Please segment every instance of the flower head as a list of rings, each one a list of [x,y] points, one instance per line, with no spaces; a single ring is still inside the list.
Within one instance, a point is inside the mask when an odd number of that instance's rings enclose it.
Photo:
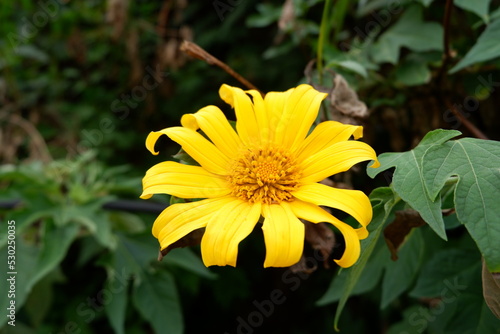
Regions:
[[[367,226],[372,219],[372,208],[368,198],[362,191],[338,189],[317,183],[331,175],[345,171],[358,162],[377,159],[374,150],[367,144],[353,140],[362,136],[362,127],[331,121],[321,123],[308,133],[317,117],[321,101],[327,96],[308,85],[302,85],[284,92],[270,92],[264,98],[255,90],[246,91],[223,84],[219,92],[222,99],[235,109],[237,121],[235,131],[219,108],[210,105],[193,114],[185,114],[181,120],[182,127],[172,127],[149,133],[145,146],[155,155],[154,145],[160,136],[166,135],[179,144],[200,166],[186,165],[170,161],[159,163],[148,170],[144,178],[142,198],[146,199],[157,193],[164,193],[187,199],[205,198],[199,201],[170,205],[154,221],[153,234],[159,241],[162,250],[194,230],[205,227],[201,243],[202,257],[205,265],[236,265],[238,244],[251,233],[262,215],[262,227],[266,248],[265,266],[285,267],[297,263],[302,255],[305,229],[302,219],[315,223],[326,222],[336,227],[344,236],[346,248],[342,258],[336,261],[341,267],[349,267],[357,261],[360,253],[360,240],[368,236]],[[356,219],[361,225],[356,229],[342,222],[323,209],[320,205],[342,210]]]

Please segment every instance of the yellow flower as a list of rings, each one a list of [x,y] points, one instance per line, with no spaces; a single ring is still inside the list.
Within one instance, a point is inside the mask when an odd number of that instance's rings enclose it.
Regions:
[[[234,108],[237,120],[235,131],[219,108],[210,105],[193,114],[185,114],[181,120],[182,127],[172,127],[150,133],[145,141],[147,149],[156,155],[154,146],[160,136],[166,135],[179,144],[200,166],[185,165],[171,161],[161,162],[148,170],[143,180],[143,199],[150,198],[153,194],[162,193],[188,199],[205,198],[199,201],[171,205],[158,216],[153,227],[153,234],[159,241],[162,250],[194,230],[205,227],[201,245],[202,257],[205,265],[236,265],[238,244],[251,233],[262,215],[264,219],[262,226],[266,248],[265,267],[280,267],[291,266],[299,261],[303,251],[305,227],[299,218],[315,223],[329,222],[344,235],[346,249],[341,259],[335,261],[342,267],[352,266],[358,259],[360,252],[360,240],[368,236],[367,226],[372,219],[372,208],[368,198],[362,191],[338,189],[317,183],[333,174],[345,171],[360,161],[373,160],[378,164],[374,150],[365,143],[348,139],[352,136],[356,139],[362,137],[362,127],[331,121],[321,123],[309,134],[310,129],[317,117],[321,101],[327,96],[308,85],[302,85],[284,92],[270,92],[264,98],[255,90],[246,91],[223,84],[219,92],[222,99]],[[356,229],[342,222],[323,209],[320,205],[342,210],[356,219],[361,226]],[[206,137],[196,131],[201,129]]]

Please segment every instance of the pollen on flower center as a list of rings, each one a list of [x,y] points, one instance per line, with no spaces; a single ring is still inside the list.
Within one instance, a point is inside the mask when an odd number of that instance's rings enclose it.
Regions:
[[[228,177],[230,183],[235,196],[243,200],[253,203],[260,202],[270,204],[293,200],[292,192],[297,189],[299,181],[300,175],[295,159],[290,153],[276,148],[261,148],[248,150],[241,156],[235,160]]]

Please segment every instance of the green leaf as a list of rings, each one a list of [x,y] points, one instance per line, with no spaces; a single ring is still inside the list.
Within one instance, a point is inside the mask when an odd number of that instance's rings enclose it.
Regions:
[[[159,249],[157,245],[157,242],[150,233],[139,235],[134,235],[133,238],[122,234],[118,234],[118,244],[116,252],[115,251],[114,267],[117,271],[121,270],[125,270],[125,275],[135,275],[140,280],[144,273],[144,268],[150,265],[151,262],[157,259]]]
[[[156,334],[166,333],[173,334],[179,334],[183,333],[183,324],[182,313],[176,288],[173,276],[166,271],[162,270],[144,275],[141,284],[134,289],[133,297],[133,301],[136,308],[143,317],[150,322]]]
[[[15,283],[15,303],[17,311],[23,305],[28,295],[27,287],[32,276],[35,272],[36,262],[38,253],[38,249],[35,247],[30,245],[20,237],[17,237],[15,247],[16,251],[15,268],[18,274],[15,277],[16,282]],[[7,284],[5,290],[2,288],[0,296],[0,329],[9,319],[5,315],[11,299],[9,299],[7,291]],[[7,264],[7,244],[0,249],[0,258],[3,264]],[[4,284],[11,275],[7,275],[7,270],[0,270],[0,279],[3,287]]]
[[[125,334],[125,318],[127,305],[128,293],[128,280],[122,281],[115,278],[117,277],[109,277],[106,283],[106,290],[113,293],[113,297],[110,302],[105,305],[105,311],[110,322],[111,326],[116,334]]]
[[[209,270],[202,262],[200,258],[189,248],[177,248],[172,250],[171,250],[167,256],[163,258],[162,262],[168,265],[175,265],[180,267],[200,276],[207,278],[212,279],[217,276]]]
[[[249,27],[264,27],[278,21],[281,15],[282,8],[280,6],[276,6],[269,4],[265,3],[261,3],[256,6],[259,14],[251,15],[246,21],[246,25]]]
[[[385,334],[417,334],[426,333],[425,330],[427,327],[429,321],[426,319],[431,319],[431,311],[421,306],[414,305],[402,311],[403,320],[391,326]]]
[[[327,68],[336,67],[343,68],[349,70],[362,76],[365,78],[369,75],[365,67],[361,64],[355,61],[349,60],[340,61],[336,60],[331,60],[326,66]]]
[[[396,24],[391,27],[379,37],[378,41],[373,45],[372,56],[374,61],[378,63],[388,62],[396,65],[399,58],[401,48],[404,47],[414,51],[421,52],[434,50],[441,51],[443,48],[443,30],[440,24],[433,22],[423,22],[422,7],[417,4],[408,8],[400,18]]]
[[[427,7],[435,0],[418,0],[426,7]]]
[[[424,298],[443,297],[443,295],[450,291],[454,294],[459,294],[468,288],[468,284],[472,276],[476,275],[480,266],[479,255],[472,250],[457,249],[454,248],[450,249],[445,249],[435,254],[423,267],[418,278],[415,286],[409,295],[416,298]]]
[[[435,198],[448,179],[455,174],[459,178],[455,190],[455,206],[457,216],[461,223],[465,225],[484,257],[489,270],[493,272],[500,272],[500,224],[497,223],[500,216],[500,207],[498,203],[498,191],[500,187],[500,142],[468,138],[464,138],[459,140],[448,142],[442,145],[429,148],[424,157],[423,168],[424,181],[431,198]]]
[[[79,226],[75,224],[69,224],[61,227],[57,227],[48,220],[45,224],[45,229],[43,237],[42,246],[37,261],[36,267],[34,273],[30,278],[27,288],[28,291],[42,278],[55,268],[64,258],[71,244],[77,236],[79,230]]]
[[[424,62],[411,59],[405,59],[396,69],[395,75],[396,81],[404,85],[409,86],[419,85],[424,84],[429,82],[431,78],[431,73],[427,66]]]
[[[372,221],[368,226],[370,234],[367,238],[361,241],[361,254],[359,259],[355,265],[342,271],[347,271],[347,283],[343,289],[343,293],[339,301],[334,320],[334,327],[337,329],[339,318],[346,303],[362,274],[372,253],[376,247],[385,224],[393,215],[396,206],[399,201],[395,196],[390,194],[388,187],[374,190],[370,196],[373,206],[373,217]]]
[[[500,320],[495,317],[488,308],[480,294],[466,291],[455,296],[451,294],[447,297],[454,302],[451,305],[441,301],[441,308],[445,307],[443,314],[437,314],[436,321],[431,324],[434,333],[470,333],[474,334],[497,333],[500,327]],[[439,326],[443,324],[445,326]]]
[[[488,23],[489,19],[488,15],[489,9],[489,7],[491,0],[476,0],[472,1],[468,0],[455,0],[454,3],[457,6],[465,10],[476,14],[486,23]]]
[[[37,283],[57,267],[66,255],[68,249],[78,233],[78,226],[75,224],[58,227],[51,221],[44,222],[44,231],[42,235],[41,246],[37,247],[30,244],[19,235],[16,235],[16,261],[15,265],[16,279],[16,294],[15,298],[16,304],[16,308],[19,310],[34,287]],[[0,295],[0,305],[3,311],[9,302],[6,292]],[[8,277],[7,271],[3,270],[0,273],[0,278],[4,283]],[[0,328],[7,318],[3,316],[0,319]],[[1,254],[7,254],[7,246],[0,250]],[[7,263],[7,259],[5,255],[3,263]]]
[[[464,57],[448,72],[451,74],[456,72],[470,65],[489,60],[496,58],[500,56],[500,43],[498,43],[498,37],[500,34],[500,19],[497,19],[489,24],[484,31],[479,37],[477,41]]]
[[[412,233],[408,236],[406,241],[400,248],[398,252],[398,260],[389,262],[385,269],[384,279],[382,285],[382,292],[381,307],[382,309],[386,307],[410,287],[419,269],[423,259],[425,246],[423,238],[420,229],[413,229]]]
[[[438,145],[460,134],[460,131],[438,129],[430,132],[423,138],[420,144],[411,151],[400,153],[387,153],[381,154],[378,158],[381,166],[377,168],[367,168],[368,175],[373,178],[378,174],[392,167],[396,167],[393,177],[392,185],[395,191],[400,197],[414,209],[419,212],[422,217],[440,237],[446,240],[446,236],[445,227],[441,211],[441,199],[429,198],[425,185],[421,161],[425,152],[433,146]]]

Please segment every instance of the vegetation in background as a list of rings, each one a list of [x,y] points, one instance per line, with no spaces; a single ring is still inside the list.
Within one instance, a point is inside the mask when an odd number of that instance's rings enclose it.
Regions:
[[[500,326],[498,303],[500,292],[499,273],[500,208],[496,203],[500,190],[499,163],[500,47],[500,2],[493,0],[466,1],[398,0],[350,1],[229,1],[80,1],[46,0],[9,2],[0,8],[0,202],[13,204],[1,209],[0,332],[10,333],[272,333],[333,333],[336,326],[343,333],[498,333]],[[157,198],[158,206],[147,207],[139,199],[143,172],[159,160],[148,153],[143,144],[148,132],[179,124],[181,115],[220,101],[216,93],[222,83],[240,85],[236,80],[218,68],[192,58],[178,50],[183,40],[192,40],[264,91],[282,91],[304,81],[332,94],[323,105],[321,117],[365,126],[365,141],[376,149],[382,166],[367,173],[359,168],[332,179],[337,186],[354,187],[370,194],[375,213],[357,265],[340,271],[331,260],[344,252],[340,233],[328,261],[317,261],[313,247],[305,247],[306,268],[262,268],[265,246],[258,228],[240,245],[238,268],[203,267],[197,247],[175,249],[159,263],[157,242],[149,233],[155,216],[171,199]],[[7,221],[16,221],[16,327],[8,326],[6,285]],[[161,160],[171,159],[178,146],[164,139]],[[231,120],[233,111],[219,104]]]

